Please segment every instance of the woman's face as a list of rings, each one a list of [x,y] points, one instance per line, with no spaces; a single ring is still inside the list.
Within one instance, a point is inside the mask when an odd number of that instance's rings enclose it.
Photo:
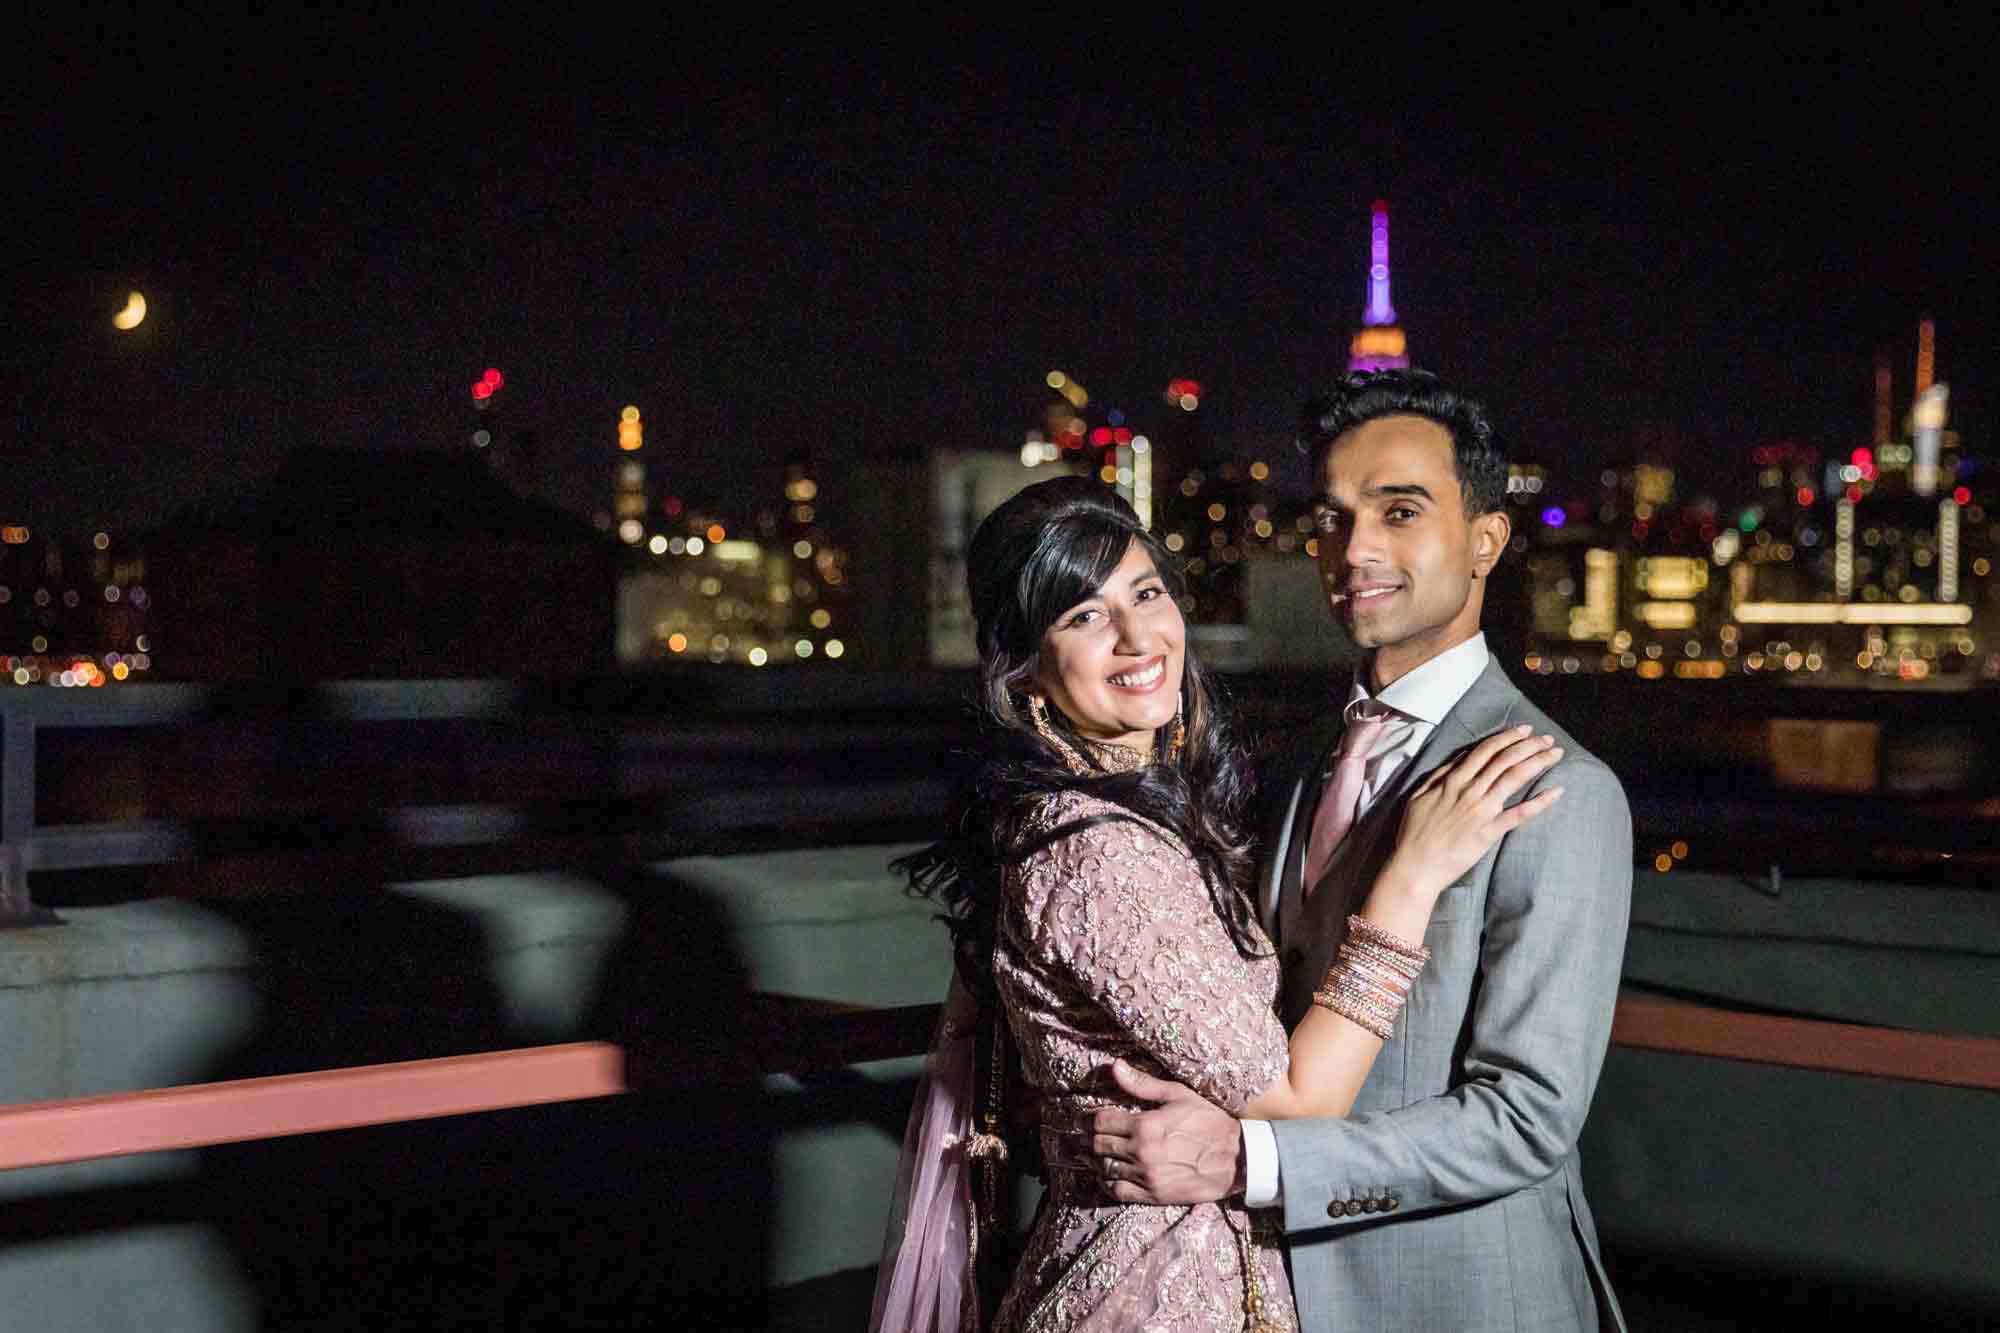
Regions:
[[[1090,597],[1062,613],[1042,638],[1036,681],[1042,692],[1087,738],[1151,751],[1154,731],[1170,722],[1178,709],[1184,664],[1185,625],[1182,614],[1144,546],[1135,538],[1115,570]]]

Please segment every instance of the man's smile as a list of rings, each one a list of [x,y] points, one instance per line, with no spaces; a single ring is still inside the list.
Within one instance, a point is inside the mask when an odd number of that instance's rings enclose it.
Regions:
[[[1344,606],[1350,611],[1362,609],[1402,589],[1403,584],[1392,582],[1371,581],[1363,583],[1352,584],[1346,588],[1332,593],[1329,600],[1336,606]]]

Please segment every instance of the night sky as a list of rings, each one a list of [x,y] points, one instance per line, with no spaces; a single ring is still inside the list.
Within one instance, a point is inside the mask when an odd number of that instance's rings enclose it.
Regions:
[[[1955,429],[1992,457],[2000,376],[1992,75],[1971,30],[1897,28],[1887,11],[1799,28],[1702,25],[1655,33],[1584,24],[1497,42],[1453,29],[1264,34],[1256,47],[1208,33],[1048,24],[883,37],[866,29],[636,33],[591,55],[555,47],[552,33],[404,33],[331,26],[241,36],[68,34],[33,43],[5,102],[17,173],[0,207],[11,245],[0,518],[53,530],[148,527],[270,474],[294,443],[449,449],[479,424],[537,435],[542,492],[584,515],[605,505],[619,407],[643,407],[650,470],[688,498],[740,514],[772,496],[787,452],[812,449],[837,523],[841,460],[950,447],[1013,448],[1040,419],[1045,371],[1059,366],[1145,423],[1169,377],[1202,379],[1208,430],[1244,457],[1283,458],[1301,395],[1339,370],[1363,303],[1369,201],[1392,201],[1395,303],[1416,358],[1489,399],[1520,452],[1579,482],[1645,448],[1742,495],[1750,444],[1787,437],[1841,450],[1867,439],[1873,356],[1888,352],[1906,406],[1919,317],[1934,316]],[[475,422],[466,388],[488,364],[507,373],[500,409]],[[133,335],[109,324],[129,287],[145,290],[152,315]]]

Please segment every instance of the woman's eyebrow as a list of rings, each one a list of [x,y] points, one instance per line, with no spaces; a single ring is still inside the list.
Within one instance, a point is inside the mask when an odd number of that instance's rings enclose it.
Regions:
[[[1136,572],[1128,582],[1127,586],[1135,586],[1141,583],[1161,577],[1156,567],[1149,565],[1144,569]]]

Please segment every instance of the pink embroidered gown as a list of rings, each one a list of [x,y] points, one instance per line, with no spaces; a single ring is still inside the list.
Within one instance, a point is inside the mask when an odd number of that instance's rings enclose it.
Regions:
[[[1050,1185],[993,1333],[1233,1331],[1246,1327],[1245,1253],[1254,1254],[1265,1321],[1273,1329],[1297,1328],[1276,1229],[1254,1228],[1241,1199],[1191,1206],[1125,1206],[1109,1199],[1085,1158],[1090,1114],[1107,1104],[1137,1108],[1112,1083],[1108,1066],[1120,1056],[1141,1070],[1185,1084],[1236,1113],[1288,1068],[1287,1038],[1274,1010],[1279,968],[1274,957],[1242,958],[1217,918],[1196,864],[1173,834],[1128,816],[1063,837],[1006,872],[994,972],[1025,1075],[1044,1095],[1042,1138]],[[1095,814],[1126,814],[1117,806],[1072,792],[1049,798],[1031,822],[1030,835]]]

